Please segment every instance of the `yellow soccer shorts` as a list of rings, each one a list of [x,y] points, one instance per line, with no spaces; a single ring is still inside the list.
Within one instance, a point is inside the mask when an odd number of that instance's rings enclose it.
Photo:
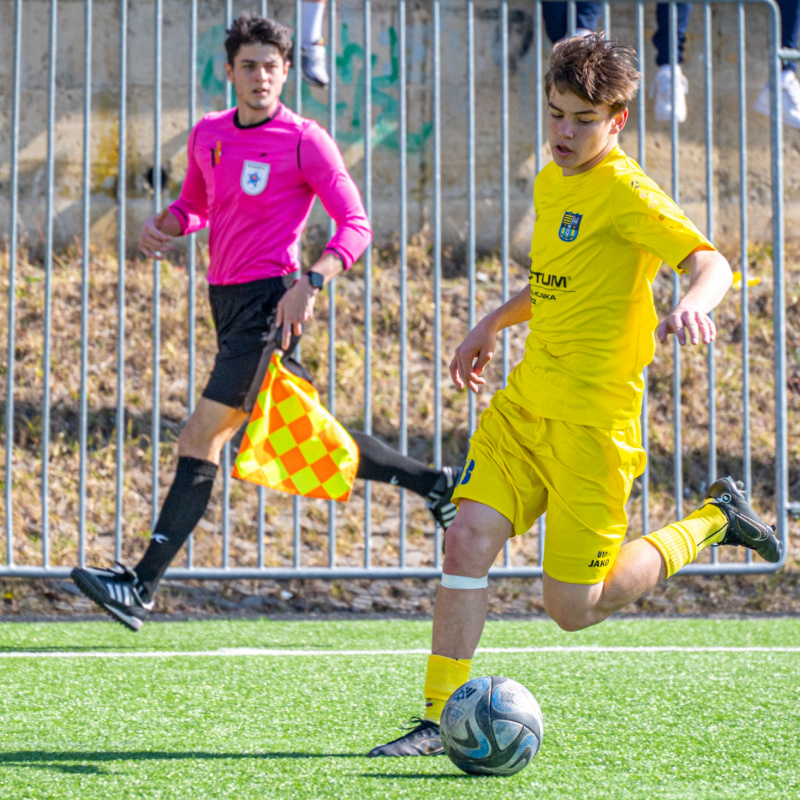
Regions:
[[[511,401],[500,391],[495,394],[489,407],[481,415],[478,427],[471,439],[467,462],[453,496],[454,504],[465,498],[492,507],[511,522],[514,536],[526,533],[543,512],[547,512],[543,569],[552,578],[569,583],[590,584],[601,582],[613,564],[624,539],[628,523],[625,507],[635,478],[644,472],[646,457],[642,447],[639,419],[633,420],[627,428],[620,430],[590,427],[536,416]]]

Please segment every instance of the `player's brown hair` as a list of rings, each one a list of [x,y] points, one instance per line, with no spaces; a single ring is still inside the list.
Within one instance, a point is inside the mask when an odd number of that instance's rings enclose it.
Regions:
[[[292,37],[293,32],[291,28],[276,21],[255,15],[245,10],[232,24],[231,28],[226,31],[225,45],[228,62],[233,66],[235,57],[243,45],[252,44],[270,44],[276,47],[285,61],[291,61],[293,44]]]
[[[636,54],[634,49],[618,41],[606,39],[602,32],[581,37],[577,36],[561,41],[554,45],[545,77],[545,89],[548,99],[554,86],[560,93],[569,91],[593,105],[608,105],[613,115],[627,107],[637,93],[641,76],[636,67]]]

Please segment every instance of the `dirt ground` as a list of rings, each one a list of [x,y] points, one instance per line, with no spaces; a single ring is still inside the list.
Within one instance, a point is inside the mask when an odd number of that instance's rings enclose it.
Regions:
[[[218,617],[252,617],[282,615],[343,615],[354,618],[382,615],[409,617],[431,616],[438,580],[393,580],[324,581],[320,580],[165,582],[157,596],[152,619],[194,619]],[[800,615],[800,571],[784,570],[772,575],[745,576],[675,577],[657,587],[622,612],[627,615],[683,616],[688,615]],[[47,580],[3,579],[0,583],[0,619],[5,621],[42,619],[65,620],[106,619],[68,580]],[[541,579],[502,579],[491,582],[489,612],[492,617],[543,615]]]

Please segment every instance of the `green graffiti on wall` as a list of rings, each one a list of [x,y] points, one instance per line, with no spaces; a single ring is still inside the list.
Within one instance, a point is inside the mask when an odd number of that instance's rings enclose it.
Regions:
[[[352,87],[351,91],[342,92],[352,98],[336,103],[337,133],[336,138],[343,145],[363,144],[364,68],[364,49],[360,44],[350,41],[348,24],[342,24],[339,39],[339,51],[336,56],[337,87]],[[373,109],[372,146],[399,150],[399,101],[396,96],[399,85],[399,52],[397,31],[391,26],[387,32],[391,52],[386,75],[378,75],[378,55],[371,53],[372,78],[370,85],[371,100]],[[203,94],[203,103],[207,110],[220,106],[228,85],[225,76],[224,25],[215,25],[198,37],[197,69]],[[304,81],[301,96],[303,115],[314,118],[324,124],[328,114],[328,105],[317,98]],[[417,131],[407,131],[406,144],[408,153],[421,152],[432,131],[432,124],[426,121]],[[288,106],[294,106],[294,81],[290,79],[285,86],[283,97]]]

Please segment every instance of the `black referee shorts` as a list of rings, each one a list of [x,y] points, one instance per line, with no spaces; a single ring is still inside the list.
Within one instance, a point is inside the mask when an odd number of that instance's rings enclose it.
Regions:
[[[209,297],[217,338],[218,351],[213,369],[202,396],[232,408],[241,409],[252,383],[257,376],[260,359],[266,346],[272,346],[278,302],[287,289],[282,276],[240,284],[226,285],[209,285]],[[301,367],[293,370],[310,381],[308,373]]]

